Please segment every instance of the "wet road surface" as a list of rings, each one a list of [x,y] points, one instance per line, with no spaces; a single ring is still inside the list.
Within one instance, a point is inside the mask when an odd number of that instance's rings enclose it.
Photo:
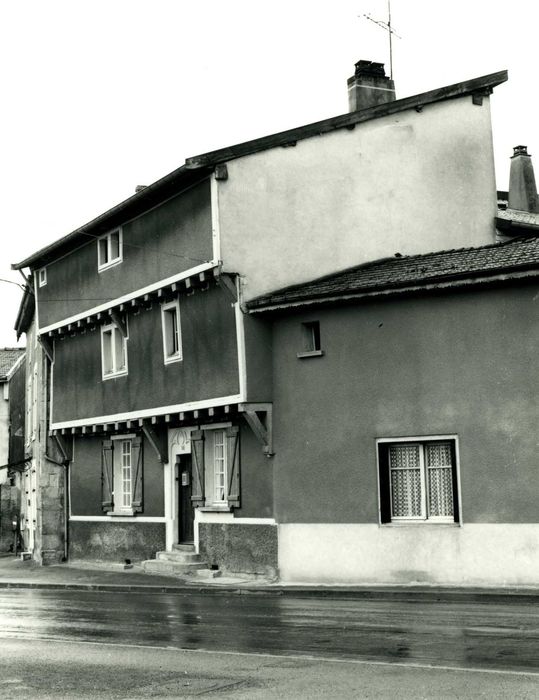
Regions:
[[[326,598],[297,598],[268,595],[186,594],[98,592],[67,590],[9,589],[0,592],[0,639],[48,640],[132,645],[161,648],[301,656],[467,669],[486,669],[517,672],[539,672],[539,611],[534,599],[505,602],[421,602],[420,598],[407,600],[349,600]]]

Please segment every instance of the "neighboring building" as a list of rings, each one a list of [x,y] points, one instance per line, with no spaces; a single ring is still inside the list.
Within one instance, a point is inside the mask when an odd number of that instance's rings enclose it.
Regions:
[[[281,430],[284,418],[296,420],[282,393],[276,399],[271,324],[246,310],[246,303],[277,288],[336,273],[344,267],[394,255],[416,255],[450,247],[486,246],[495,242],[496,193],[489,102],[491,90],[507,78],[505,71],[401,100],[366,107],[362,97],[380,87],[388,100],[395,95],[377,66],[360,61],[350,82],[351,106],[364,109],[192,158],[186,164],[80,228],[14,266],[31,270],[36,296],[36,336],[52,362],[49,393],[50,431],[69,463],[68,554],[76,558],[143,559],[192,541],[210,564],[234,571],[273,574],[278,570],[282,518],[288,518],[273,493],[282,494],[283,468],[294,472],[296,463],[273,458],[274,419]],[[338,429],[317,446],[330,460],[329,442],[342,438]],[[302,417],[318,408],[303,404]],[[333,478],[334,463],[328,460],[328,481]],[[280,442],[280,447],[292,460],[298,458]],[[306,420],[298,417],[298,432]]]
[[[21,491],[20,518],[21,535],[25,551],[31,553],[34,559],[43,564],[56,563],[66,559],[66,545],[65,530],[66,526],[64,494],[65,490],[65,468],[62,460],[67,459],[49,437],[50,365],[51,360],[38,336],[36,326],[35,295],[31,284],[24,292],[15,326],[18,338],[24,333],[26,337],[26,351],[24,451],[25,465],[23,471],[19,470],[18,483]]]
[[[522,585],[539,583],[539,522],[537,504],[537,429],[539,414],[539,315],[539,237],[486,246],[377,261],[266,295],[247,304],[252,313],[272,324],[274,425],[274,512],[279,525],[279,572],[285,581]]]
[[[24,410],[24,384],[21,385],[21,376],[24,383],[24,362],[25,353],[24,348],[2,348],[0,352],[0,468],[0,552],[8,551],[14,547],[13,522],[13,517],[19,513],[20,501],[20,491],[12,482],[10,478],[10,465],[20,463],[24,458],[22,447],[22,436],[24,428],[24,416],[20,415]]]

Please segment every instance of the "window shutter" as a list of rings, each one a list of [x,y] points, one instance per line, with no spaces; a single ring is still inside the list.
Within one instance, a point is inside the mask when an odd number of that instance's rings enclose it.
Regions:
[[[102,444],[102,472],[101,476],[102,482],[102,510],[106,512],[112,511],[114,506],[113,497],[113,445],[112,440],[105,440]]]
[[[228,479],[228,506],[240,507],[240,468],[239,459],[240,455],[239,444],[239,426],[232,426],[226,430],[227,459]]]
[[[133,474],[132,477],[132,498],[131,503],[133,512],[143,512],[143,461],[142,438],[138,437],[132,440],[132,450],[131,454]]]
[[[197,430],[191,432],[192,473],[192,487],[191,500],[194,506],[204,505],[205,499],[205,490],[204,486],[205,482],[204,457],[204,435],[203,431]]]
[[[381,523],[387,523],[391,522],[391,505],[390,490],[389,467],[389,450],[387,444],[379,444],[379,475],[380,497],[380,513]]]

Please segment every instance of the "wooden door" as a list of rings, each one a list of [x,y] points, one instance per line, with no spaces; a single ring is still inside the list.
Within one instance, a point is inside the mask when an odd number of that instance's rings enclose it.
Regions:
[[[190,453],[177,456],[178,492],[178,524],[179,528],[178,535],[178,543],[193,543],[194,539],[194,510],[191,498],[192,488],[191,484],[192,478],[191,457]]]

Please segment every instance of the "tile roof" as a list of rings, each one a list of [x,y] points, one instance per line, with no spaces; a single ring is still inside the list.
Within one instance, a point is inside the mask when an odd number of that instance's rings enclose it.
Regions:
[[[363,296],[377,293],[425,287],[434,284],[455,286],[459,281],[479,278],[483,279],[510,272],[515,273],[534,269],[539,276],[539,238],[526,239],[514,239],[506,242],[487,245],[482,247],[443,251],[411,256],[387,258],[360,265],[304,283],[295,285],[255,298],[245,305],[251,311],[259,311],[344,298]]]
[[[24,353],[26,349],[22,348],[0,348],[0,380],[5,380],[9,372]]]
[[[536,213],[518,210],[506,208],[505,210],[499,210],[497,213],[497,219],[501,221],[506,221],[516,223],[525,226],[539,227],[539,213]]]

